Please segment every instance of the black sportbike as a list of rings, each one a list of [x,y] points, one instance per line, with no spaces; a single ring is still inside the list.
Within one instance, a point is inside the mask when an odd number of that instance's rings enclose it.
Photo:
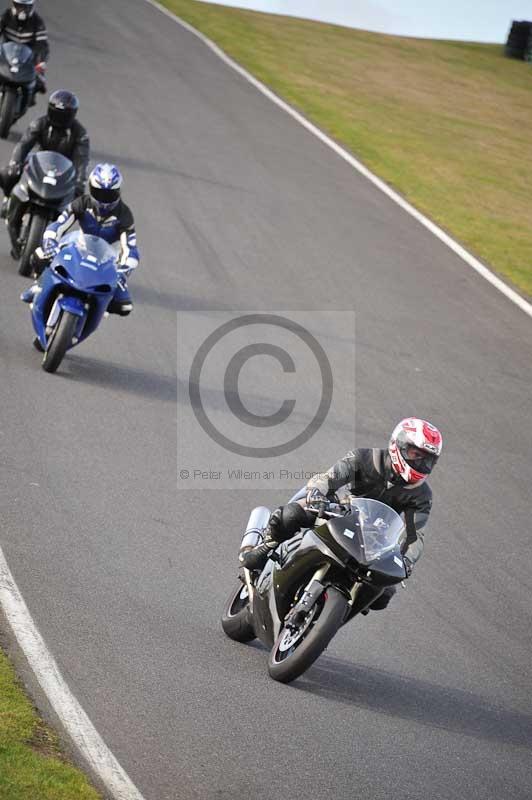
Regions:
[[[38,151],[30,156],[23,171],[21,179],[14,188],[12,193],[23,205],[16,204],[15,213],[22,216],[17,221],[13,220],[13,207],[10,202],[7,211],[8,223],[12,223],[15,228],[20,227],[18,241],[21,253],[19,274],[29,276],[32,272],[31,257],[36,248],[41,245],[43,235],[47,225],[58,217],[62,209],[74,198],[76,182],[76,170],[71,161],[59,153],[51,151]]]
[[[10,42],[6,42],[0,45],[0,138],[7,138],[11,127],[16,120],[23,116],[26,111],[33,92],[35,88],[36,76],[33,53],[31,49],[25,45]]]
[[[290,682],[306,671],[325,649],[339,628],[349,620],[364,611],[381,595],[385,588],[401,582],[407,577],[401,548],[407,536],[403,519],[389,506],[372,499],[349,497],[347,502],[322,504],[316,512],[317,516],[315,527],[298,534],[277,548],[260,574],[243,568],[242,580],[230,595],[222,617],[222,627],[230,638],[243,643],[258,637],[270,650],[268,668],[270,676],[279,682]],[[262,507],[253,510],[242,544],[242,549],[259,543],[269,518],[269,510]]]

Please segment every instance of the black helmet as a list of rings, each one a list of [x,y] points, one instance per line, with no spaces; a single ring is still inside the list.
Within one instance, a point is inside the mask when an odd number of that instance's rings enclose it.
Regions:
[[[29,18],[33,14],[34,8],[34,0],[13,0],[11,7],[11,11],[13,16],[20,22],[22,22]]]
[[[49,97],[48,112],[48,118],[52,127],[65,128],[69,128],[72,124],[76,116],[79,106],[79,102],[76,96],[68,90],[57,90]]]

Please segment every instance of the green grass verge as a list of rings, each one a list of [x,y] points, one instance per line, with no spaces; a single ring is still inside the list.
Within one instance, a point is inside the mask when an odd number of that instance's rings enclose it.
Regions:
[[[38,716],[16,679],[12,667],[4,654],[0,649],[0,799],[5,800],[100,800],[100,795],[89,784],[87,779],[82,773],[67,762],[59,746],[57,736]]]
[[[501,46],[395,37],[297,19],[235,9],[189,0],[163,0],[164,5],[211,38],[227,53],[351,151],[384,180],[524,292],[532,296],[532,214],[530,201],[532,181],[532,65],[504,58]]]

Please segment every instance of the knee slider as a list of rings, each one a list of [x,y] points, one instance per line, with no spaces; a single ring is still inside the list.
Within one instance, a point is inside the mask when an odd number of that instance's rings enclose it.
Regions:
[[[303,527],[311,527],[315,519],[310,520],[307,512],[298,503],[294,502],[280,507],[273,512],[270,518],[269,527],[274,539],[280,542],[289,539]]]

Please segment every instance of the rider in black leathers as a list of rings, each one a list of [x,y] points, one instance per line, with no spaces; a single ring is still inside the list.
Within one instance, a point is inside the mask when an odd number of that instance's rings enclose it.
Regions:
[[[335,463],[327,472],[316,475],[307,482],[306,506],[312,506],[328,500],[344,485],[352,495],[378,500],[404,515],[407,536],[403,552],[407,574],[422,554],[424,529],[432,507],[432,492],[425,480],[441,452],[441,433],[424,420],[409,419],[402,422],[395,428],[388,449],[356,449]],[[253,570],[262,569],[267,559],[279,543],[293,537],[301,528],[313,528],[317,515],[307,510],[298,502],[293,502],[278,508],[272,513],[261,544],[239,556],[241,565]],[[375,610],[386,608],[395,591],[395,587],[389,587],[370,607]]]
[[[76,118],[79,105],[78,99],[71,91],[59,90],[50,95],[47,114],[36,119],[32,122],[19,143],[14,149],[8,166],[0,171],[0,185],[4,191],[5,197],[2,207],[2,216],[8,216],[8,228],[15,257],[18,257],[18,240],[23,213],[24,203],[13,190],[22,173],[25,162],[31,150],[35,148],[57,152],[73,161],[77,175],[76,196],[82,195],[87,178],[90,150],[90,141],[86,130]],[[7,202],[11,196],[8,211]]]
[[[34,62],[37,74],[36,82],[29,87],[27,100],[31,105],[35,104],[33,97],[35,91],[46,94],[46,85],[44,77],[49,56],[49,43],[45,24],[42,18],[34,9],[34,0],[13,0],[11,7],[4,12],[0,18],[0,38],[2,42],[8,41],[27,46],[32,50]]]

